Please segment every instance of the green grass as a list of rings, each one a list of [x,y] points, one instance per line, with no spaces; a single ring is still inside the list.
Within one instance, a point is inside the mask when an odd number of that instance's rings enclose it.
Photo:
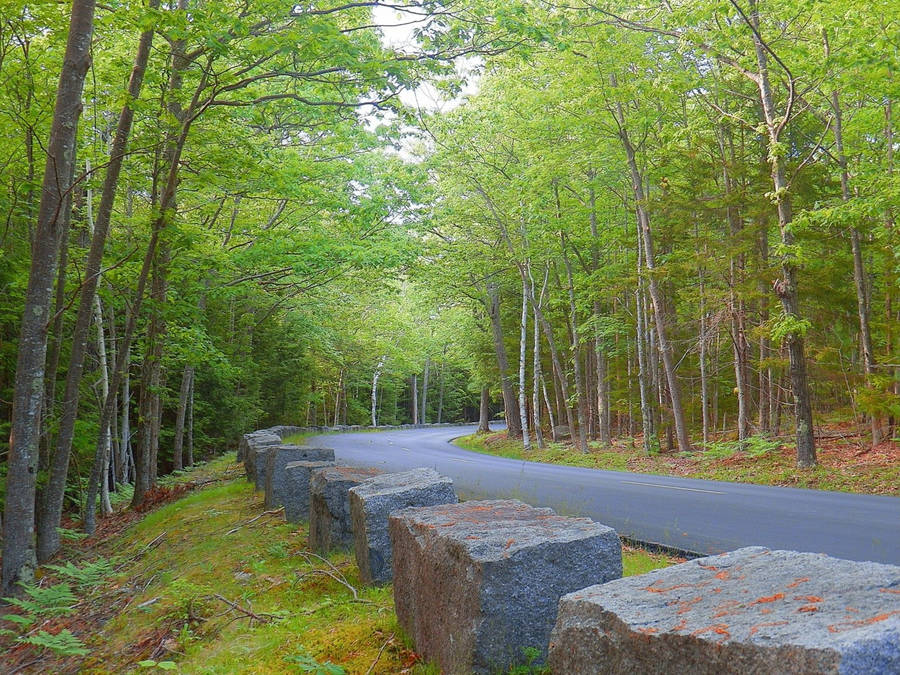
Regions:
[[[736,442],[720,441],[687,453],[659,453],[648,456],[644,454],[639,444],[631,439],[619,440],[612,446],[603,446],[595,442],[589,444],[590,452],[582,453],[565,443],[548,443],[546,450],[538,450],[535,445],[526,454],[520,440],[508,439],[501,433],[467,436],[456,439],[455,443],[465,449],[515,459],[582,467],[704,479],[863,493],[900,496],[900,462],[893,459],[892,448],[870,453],[861,450],[850,441],[836,441],[819,450],[819,465],[811,469],[797,469],[791,445],[760,437],[753,437],[741,448]]]

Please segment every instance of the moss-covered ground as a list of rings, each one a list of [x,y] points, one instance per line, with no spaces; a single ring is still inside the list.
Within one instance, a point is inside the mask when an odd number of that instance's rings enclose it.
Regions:
[[[421,663],[399,628],[393,611],[392,587],[363,588],[351,556],[343,552],[320,559],[307,551],[307,527],[285,524],[281,511],[265,513],[261,496],[241,477],[239,469],[223,458],[187,473],[155,496],[161,506],[144,515],[125,510],[105,520],[99,537],[68,544],[63,557],[81,566],[97,560],[111,561],[114,573],[80,591],[71,615],[41,619],[30,631],[45,630],[51,634],[67,629],[84,642],[88,655],[61,657],[49,650],[18,643],[8,635],[0,641],[0,672],[47,673],[108,673],[153,672],[166,669],[187,673],[320,673],[328,675],[343,673],[436,673],[435,667]],[[627,575],[671,564],[673,559],[626,547],[624,560]],[[53,571],[45,569],[44,586],[61,581]]]

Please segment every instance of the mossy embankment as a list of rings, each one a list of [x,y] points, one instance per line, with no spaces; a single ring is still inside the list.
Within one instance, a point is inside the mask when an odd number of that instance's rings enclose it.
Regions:
[[[104,537],[69,544],[63,555],[79,565],[105,558],[115,571],[82,592],[72,614],[43,620],[32,628],[54,633],[66,628],[83,641],[88,655],[61,657],[46,649],[16,643],[12,637],[3,638],[0,671],[112,673],[143,672],[165,669],[188,673],[434,673],[436,669],[421,663],[397,625],[390,585],[377,588],[362,587],[351,554],[337,553],[321,559],[307,550],[307,526],[286,524],[280,511],[264,512],[261,496],[243,478],[239,468],[223,458],[185,474],[167,490],[183,495],[140,517],[126,510],[108,520]],[[625,553],[626,573],[640,573],[672,562],[666,557],[628,548]],[[49,570],[44,585],[59,581]],[[116,518],[130,524],[115,528]]]

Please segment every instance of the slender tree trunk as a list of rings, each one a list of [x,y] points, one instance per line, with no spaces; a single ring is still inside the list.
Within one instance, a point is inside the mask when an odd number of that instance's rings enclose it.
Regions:
[[[426,356],[423,377],[421,408],[420,420],[423,424],[427,423],[427,416],[426,412],[427,408],[427,397],[430,373],[430,357]]]
[[[650,455],[654,448],[653,440],[656,434],[650,392],[651,388],[648,375],[648,362],[646,335],[647,331],[645,309],[641,246],[638,242],[637,258],[638,272],[638,281],[635,293],[636,323],[636,351],[638,366],[638,377],[644,453]]]
[[[533,427],[537,444],[540,449],[544,449],[546,446],[543,435],[541,419],[540,389],[542,376],[541,372],[540,339],[540,328],[535,314],[534,318],[533,341],[533,376],[532,401]]]
[[[576,395],[576,408],[578,420],[578,449],[584,453],[588,452],[587,435],[587,425],[585,411],[585,405],[586,399],[585,394],[584,375],[579,353],[579,339],[577,311],[571,262],[568,255],[565,237],[561,232],[561,246],[567,275],[570,316],[569,320],[572,339],[572,351],[574,368]]]
[[[192,373],[189,392],[188,402],[187,423],[186,466],[194,466],[194,400],[195,378]]]
[[[732,253],[729,257],[729,304],[731,323],[731,334],[734,359],[735,385],[738,405],[738,439],[741,446],[751,434],[749,411],[749,368],[748,363],[749,347],[746,336],[745,325],[745,309],[744,304],[738,293],[738,287],[743,281],[744,260],[743,255]],[[741,216],[737,206],[733,203],[734,181],[729,170],[729,164],[735,162],[733,145],[727,128],[722,125],[719,134],[719,143],[727,220],[729,224],[732,247],[736,244],[743,228]]]
[[[124,482],[130,482],[133,478],[131,473],[134,463],[131,440],[130,415],[131,396],[130,385],[130,348],[124,353],[122,382],[121,407],[121,416],[120,431],[121,435],[120,448],[122,455],[121,463],[123,470],[120,480]]]
[[[42,505],[41,525],[38,534],[38,555],[41,560],[47,560],[59,549],[60,541],[57,529],[61,516],[78,406],[78,398],[93,306],[93,300],[99,280],[103,254],[121,169],[128,143],[134,115],[131,102],[139,98],[154,31],[150,30],[141,33],[133,68],[129,79],[127,100],[120,114],[115,136],[110,151],[110,159],[104,180],[91,246],[85,267],[84,280],[80,293],[79,304],[72,340],[72,350],[69,361],[60,427],[51,463],[50,474]],[[148,0],[152,10],[159,6],[159,0]],[[125,423],[123,433],[130,431]],[[128,401],[126,397],[125,404],[127,410]]]
[[[856,289],[858,317],[864,369],[867,386],[873,387],[873,379],[877,368],[870,328],[870,311],[866,288],[866,277],[858,229],[854,225],[850,229],[854,284]],[[842,110],[838,90],[833,90],[831,97],[833,116],[832,130],[835,142],[835,154],[840,169],[841,199],[845,204],[851,201],[850,178],[847,160],[844,149]],[[881,429],[877,414],[870,414],[871,438],[872,447],[881,443]],[[830,54],[827,32],[824,36],[826,59]]]
[[[665,324],[665,307],[655,272],[655,257],[650,218],[647,210],[642,176],[637,165],[636,155],[625,126],[625,119],[621,104],[616,105],[616,115],[619,128],[619,135],[625,150],[631,176],[635,204],[647,271],[649,292],[654,312],[656,332],[668,386],[673,418],[679,450],[685,453],[691,449],[686,427],[679,383],[675,371],[675,363]]]
[[[167,328],[165,309],[168,285],[167,280],[169,253],[167,244],[161,242],[153,273],[151,288],[151,298],[153,302],[148,338],[148,351],[144,358],[150,362],[150,374],[149,387],[145,382],[151,397],[151,413],[146,422],[149,428],[149,457],[147,461],[148,484],[151,488],[157,484],[158,470],[158,456],[162,411],[162,396],[166,385],[162,366]]]
[[[522,304],[520,326],[519,356],[518,401],[519,415],[523,436],[523,446],[526,451],[530,450],[531,445],[528,422],[528,416],[526,400],[526,374],[527,340],[528,298],[528,287],[526,275],[522,275],[523,286],[522,291]]]
[[[490,428],[489,424],[490,418],[489,406],[490,402],[490,394],[489,387],[485,386],[481,388],[479,412],[479,423],[477,433],[490,433]]]
[[[518,415],[516,399],[509,373],[509,364],[504,339],[500,314],[499,286],[494,282],[488,282],[486,286],[487,296],[487,308],[491,324],[495,351],[497,359],[504,405],[507,423],[507,437],[512,438],[517,438],[521,436],[522,432]]]
[[[443,417],[443,409],[445,389],[445,360],[447,348],[444,345],[442,356],[439,373],[439,394],[437,414],[437,423],[441,425]]]
[[[173,470],[178,471],[184,467],[183,460],[184,432],[185,423],[187,412],[188,400],[191,384],[193,378],[194,368],[188,364],[184,369],[179,394],[179,398],[176,416],[173,444]]]
[[[772,366],[768,360],[772,357],[770,342],[766,330],[761,330],[759,340],[759,357],[760,361],[758,385],[759,391],[758,428],[761,433],[767,433],[771,431],[771,418],[772,400],[774,391]],[[759,317],[760,325],[766,325],[769,319],[769,300],[764,277],[762,273],[758,284],[759,308]],[[758,235],[759,256],[761,271],[765,272],[768,268],[768,227],[761,222]]]
[[[776,111],[769,75],[768,65],[769,51],[761,38],[758,5],[758,0],[750,0],[751,13],[749,19],[758,67],[757,82],[768,138],[768,154],[775,197],[777,201],[777,212],[782,245],[785,250],[781,260],[782,276],[775,284],[775,291],[782,303],[785,315],[797,323],[801,320],[796,264],[793,251],[794,237],[791,227],[792,219],[792,201],[781,149],[780,134],[789,120]],[[803,469],[817,464],[811,403],[807,375],[803,332],[798,328],[789,332],[786,337],[790,362],[790,375],[793,394],[796,425],[797,463]]]
[[[94,295],[94,304],[95,324],[97,332],[96,340],[101,380],[101,401],[105,401],[110,396],[109,381],[109,369],[106,348],[102,305],[99,295]],[[101,484],[101,512],[105,515],[113,513],[109,498],[109,483],[108,478],[111,453],[111,440],[110,423],[100,432],[103,436],[104,454],[104,479]]]
[[[72,190],[75,161],[75,145],[84,79],[89,65],[95,1],[91,0],[73,0],[70,12],[69,33],[57,90],[34,240],[18,348],[3,522],[3,550],[0,594],[7,595],[17,591],[16,582],[32,580],[36,560],[34,539],[36,482],[47,348],[49,317],[68,193]]]
[[[371,419],[373,427],[377,426],[377,391],[378,381],[382,373],[385,363],[387,357],[383,354],[379,359],[373,374],[371,393]]]
[[[135,296],[120,349],[127,352],[131,344],[151,267],[156,255],[160,236],[173,214],[181,154],[188,136],[193,119],[192,114],[197,108],[200,94],[206,88],[208,71],[204,71],[179,131],[167,144],[166,178],[157,213],[152,222],[150,239],[139,277]],[[93,462],[86,499],[84,529],[91,534],[95,527],[95,504],[101,459],[98,451]],[[181,72],[187,65],[183,58],[174,58],[173,72],[170,78],[169,91],[180,88]],[[135,454],[135,494],[142,502],[147,484],[142,485],[144,492],[139,493],[137,488],[140,480],[139,461],[148,461],[146,455],[142,460]],[[111,389],[118,387],[125,361],[119,356],[114,371]],[[111,408],[111,397],[104,406],[101,415],[101,425],[114,412]],[[186,0],[179,0],[179,6],[186,4]],[[140,504],[133,499],[132,504],[136,506]]]
[[[413,424],[419,424],[418,411],[418,388],[417,375],[413,374],[411,377],[411,413],[412,411]]]
[[[708,316],[706,307],[705,288],[705,271],[702,264],[699,269],[699,298],[700,320],[699,351],[699,359],[701,394],[701,408],[702,434],[704,446],[709,443],[709,381],[707,363],[708,340],[707,336],[708,328]]]

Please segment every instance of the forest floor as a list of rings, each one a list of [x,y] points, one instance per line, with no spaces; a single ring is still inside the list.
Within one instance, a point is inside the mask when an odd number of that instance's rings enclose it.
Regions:
[[[147,508],[139,512],[124,508],[100,522],[98,535],[78,540],[71,531],[54,567],[42,567],[35,593],[26,608],[0,608],[0,614],[12,613],[32,619],[30,625],[0,620],[0,673],[107,673],[171,671],[190,673],[422,674],[439,672],[420,660],[396,623],[391,586],[363,588],[351,555],[339,552],[322,559],[307,549],[308,527],[285,524],[282,511],[264,512],[262,496],[243,478],[243,468],[230,461],[231,454],[186,472],[153,491]],[[627,547],[623,555],[626,574],[638,574],[671,564],[678,559]],[[22,635],[50,646],[22,643]],[[68,584],[71,594],[59,585]]]
[[[691,452],[659,452],[649,455],[643,451],[641,438],[617,439],[609,446],[589,441],[589,453],[581,453],[570,443],[548,443],[546,449],[540,451],[533,442],[531,451],[524,451],[521,440],[508,439],[505,432],[467,436],[454,442],[465,449],[516,459],[601,469],[726,481],[851,492],[865,494],[900,496],[900,445],[892,439],[873,447],[846,425],[834,425],[817,431],[818,465],[811,469],[799,469],[796,465],[794,446],[790,439],[755,436],[748,440],[742,450],[734,440],[714,441]]]

